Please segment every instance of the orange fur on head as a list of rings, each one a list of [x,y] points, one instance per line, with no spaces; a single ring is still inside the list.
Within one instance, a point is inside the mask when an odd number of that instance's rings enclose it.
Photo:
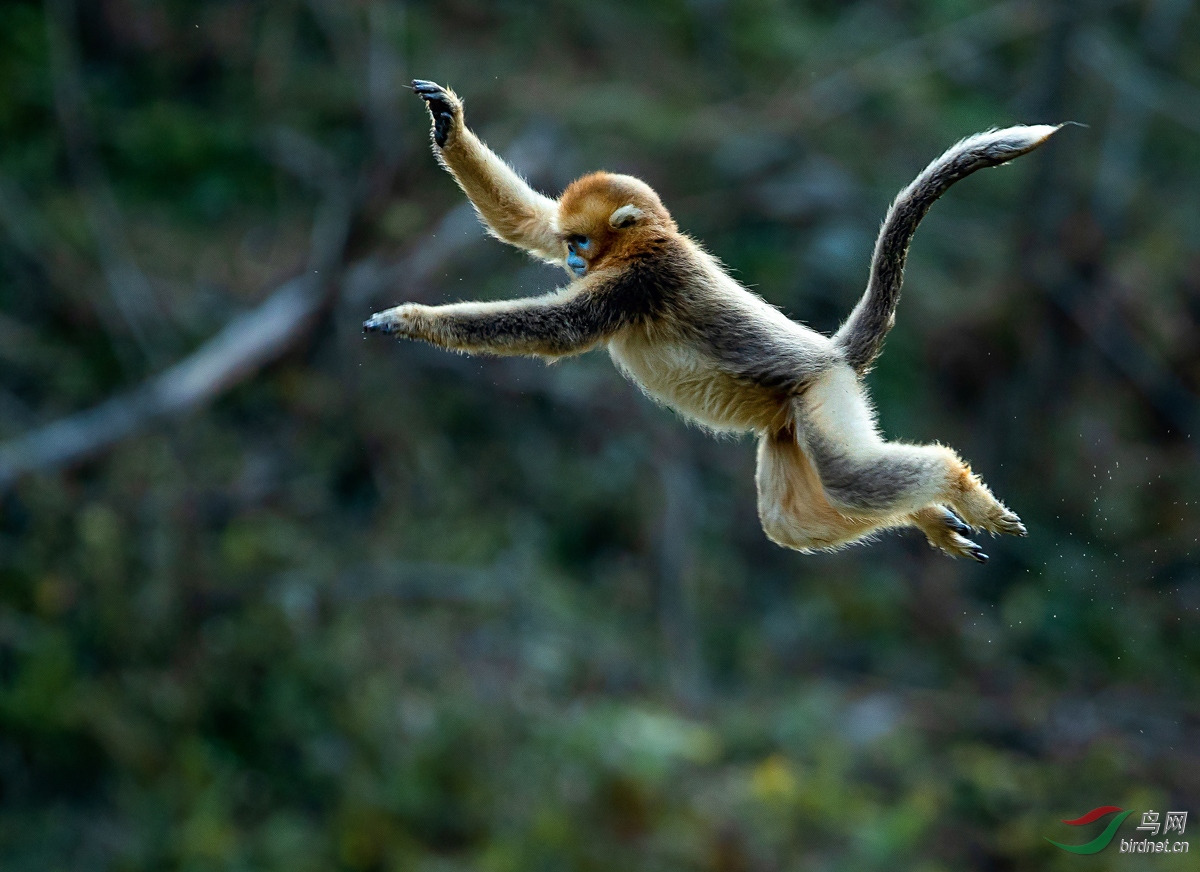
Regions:
[[[574,236],[588,237],[593,244],[587,252],[579,252],[591,269],[599,266],[608,258],[621,258],[640,247],[647,234],[673,233],[677,230],[675,223],[654,190],[644,182],[634,177],[600,171],[584,176],[567,187],[560,200],[558,221],[560,234],[564,240]],[[613,214],[624,221],[623,226],[612,226]],[[626,207],[633,207],[619,214]]]

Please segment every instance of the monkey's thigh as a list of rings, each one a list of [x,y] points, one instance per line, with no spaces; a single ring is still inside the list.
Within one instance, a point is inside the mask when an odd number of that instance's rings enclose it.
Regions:
[[[853,372],[848,367],[828,372],[797,403],[796,424],[830,506],[843,514],[879,520],[897,518],[936,502],[945,501],[955,480],[965,474],[963,464],[952,450],[938,445],[912,445],[886,442],[878,435],[869,404]]]
[[[827,498],[815,468],[791,431],[759,437],[756,479],[760,522],[768,538],[782,546],[803,551],[834,547],[852,542],[870,532],[877,525],[872,521],[847,517],[836,510]]]

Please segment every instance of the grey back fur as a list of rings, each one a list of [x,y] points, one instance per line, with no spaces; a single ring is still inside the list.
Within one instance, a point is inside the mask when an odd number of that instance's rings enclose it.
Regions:
[[[866,292],[833,338],[847,362],[860,374],[867,372],[882,349],[885,336],[894,324],[908,248],[919,223],[936,200],[953,184],[980,169],[1003,164],[1033,150],[1062,126],[1015,126],[977,134],[959,142],[934,161],[896,197],[888,211],[876,243]]]

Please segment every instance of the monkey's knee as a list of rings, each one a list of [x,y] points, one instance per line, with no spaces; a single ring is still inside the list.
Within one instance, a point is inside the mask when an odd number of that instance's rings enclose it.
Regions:
[[[826,519],[821,519],[819,510],[809,510],[803,505],[798,505],[795,501],[771,502],[760,499],[758,507],[759,520],[765,535],[774,543],[787,548],[804,552],[825,547],[835,538]]]
[[[840,514],[829,503],[810,460],[790,432],[760,439],[756,478],[759,518],[764,532],[770,540],[784,547],[801,551],[819,550],[845,544],[861,537],[869,526]]]
[[[803,552],[834,549],[850,544],[870,534],[875,528],[875,524],[838,515],[826,508],[826,512],[815,511],[811,517],[788,513],[778,507],[765,508],[760,506],[759,517],[764,532],[769,540],[780,546]]]
[[[766,537],[775,544],[794,550],[805,551],[820,547],[817,541],[797,524],[794,519],[784,516],[776,510],[764,510],[760,506],[759,517],[761,526]]]

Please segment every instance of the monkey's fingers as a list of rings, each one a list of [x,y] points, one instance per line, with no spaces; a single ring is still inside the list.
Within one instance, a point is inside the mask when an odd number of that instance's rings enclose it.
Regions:
[[[419,79],[413,81],[411,86],[415,94],[425,101],[434,121],[434,137],[438,147],[444,147],[455,122],[456,112],[460,110],[461,105],[457,99],[443,87],[433,82]]]
[[[377,313],[363,323],[363,328],[364,332],[374,332],[391,333],[393,328],[392,322],[382,313]]]
[[[411,315],[408,306],[399,306],[373,315],[363,323],[363,332],[378,332],[390,335],[407,336],[412,332]]]

